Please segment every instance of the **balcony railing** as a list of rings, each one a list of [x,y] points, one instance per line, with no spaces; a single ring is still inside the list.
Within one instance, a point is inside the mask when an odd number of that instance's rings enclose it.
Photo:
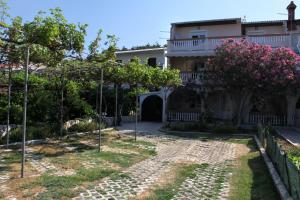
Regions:
[[[273,47],[290,47],[291,45],[291,36],[288,34],[275,34],[273,35],[259,35],[255,36],[235,37],[221,37],[215,38],[193,39],[185,39],[169,40],[168,43],[168,52],[178,52],[199,51],[203,51],[212,52],[218,45],[222,44],[223,41],[227,39],[241,40],[244,39],[248,41],[253,42],[260,44],[266,45],[270,45]]]
[[[182,72],[180,73],[180,77],[181,79],[183,84],[190,83],[194,83],[201,84],[201,83],[203,79],[202,80],[203,73],[201,72]]]

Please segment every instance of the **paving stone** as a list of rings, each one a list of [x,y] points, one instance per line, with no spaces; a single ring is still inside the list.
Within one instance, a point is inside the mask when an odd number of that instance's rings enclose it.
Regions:
[[[88,199],[93,197],[96,199],[104,200],[113,199],[129,199],[139,195],[144,192],[157,183],[158,179],[160,178],[171,169],[172,165],[177,162],[191,162],[201,164],[208,163],[209,167],[204,170],[200,168],[196,170],[196,178],[185,180],[174,199],[223,199],[227,197],[227,192],[229,187],[227,183],[230,173],[226,170],[227,162],[223,162],[226,160],[233,160],[235,157],[235,145],[233,144],[219,141],[211,141],[205,142],[197,140],[185,140],[175,137],[170,137],[163,135],[145,135],[138,138],[157,144],[156,146],[157,155],[134,165],[123,172],[129,175],[129,177],[122,177],[116,180],[106,179],[99,182],[94,188],[83,193],[73,199]]]

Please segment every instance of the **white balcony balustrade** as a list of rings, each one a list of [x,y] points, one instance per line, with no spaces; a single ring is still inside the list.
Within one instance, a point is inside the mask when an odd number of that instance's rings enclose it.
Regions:
[[[187,39],[169,40],[168,43],[168,54],[172,55],[172,53],[180,52],[184,53],[191,52],[208,52],[212,53],[218,45],[221,45],[224,40],[229,39],[240,40],[244,39],[250,42],[253,42],[264,45],[270,45],[275,48],[276,47],[292,47],[297,45],[298,44],[293,45],[291,41],[291,35],[287,34],[275,34],[273,35],[257,35],[253,36],[237,37],[227,37],[221,38],[223,37],[214,38],[192,39]]]
[[[203,77],[202,79],[203,73],[201,72],[182,72],[180,73],[180,77],[181,79],[183,84],[190,83],[201,84],[203,79]]]

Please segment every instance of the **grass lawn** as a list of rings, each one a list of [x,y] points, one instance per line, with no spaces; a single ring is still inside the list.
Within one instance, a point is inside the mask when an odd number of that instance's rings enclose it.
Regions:
[[[239,151],[244,148],[249,149],[242,154],[244,155],[240,155],[236,163],[231,169],[233,174],[230,185],[231,185],[230,198],[232,200],[275,200],[280,199],[267,168],[261,155],[256,146],[255,141],[247,136],[240,136],[221,134],[203,134],[191,133],[186,135],[180,132],[171,134],[181,137],[186,137],[190,138],[199,139],[203,141],[218,140],[238,144],[242,147]]]
[[[230,140],[233,142],[246,145],[250,150],[247,154],[243,155],[237,160],[237,164],[232,168],[232,174],[233,172],[231,183],[231,191],[230,200],[275,200],[280,199],[267,168],[262,157],[257,149],[253,139],[239,139],[237,140]]]
[[[103,142],[102,151],[98,153],[97,140],[97,135],[86,135],[65,139],[61,141],[52,141],[46,144],[33,146],[29,147],[31,153],[27,157],[25,179],[19,179],[21,153],[17,150],[10,152],[0,152],[2,157],[0,170],[0,174],[8,173],[12,179],[6,182],[6,186],[9,188],[5,193],[0,195],[0,199],[13,194],[19,199],[69,199],[76,196],[85,189],[93,185],[98,181],[105,177],[110,177],[114,179],[128,175],[121,172],[123,170],[131,166],[136,163],[155,155],[155,145],[149,142],[139,141],[136,142],[129,137],[124,136],[120,136],[111,132],[103,135]],[[30,155],[32,154],[36,155],[40,166],[32,166]],[[53,168],[42,171],[36,168],[49,166]]]

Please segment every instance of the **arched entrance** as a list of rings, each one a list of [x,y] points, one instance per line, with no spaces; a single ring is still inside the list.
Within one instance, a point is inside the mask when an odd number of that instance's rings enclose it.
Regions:
[[[153,95],[148,97],[143,101],[142,106],[142,110],[141,117],[142,121],[149,121],[158,122],[162,122],[162,117],[163,101],[160,97],[156,95]]]

